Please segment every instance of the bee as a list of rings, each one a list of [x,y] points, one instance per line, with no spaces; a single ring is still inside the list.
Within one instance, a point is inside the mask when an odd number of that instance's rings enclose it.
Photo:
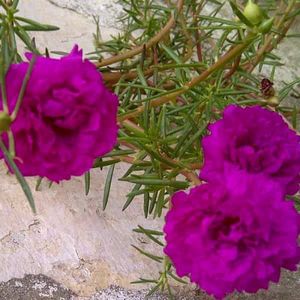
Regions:
[[[268,79],[267,78],[263,78],[260,83],[260,90],[263,96],[267,98],[269,98],[275,95],[275,91],[273,87],[273,82],[272,82]]]
[[[279,102],[278,96],[274,95],[276,94],[274,87],[273,89],[273,82],[266,78],[263,78],[260,83],[260,90],[262,94],[269,106],[274,107],[278,106],[280,101]]]

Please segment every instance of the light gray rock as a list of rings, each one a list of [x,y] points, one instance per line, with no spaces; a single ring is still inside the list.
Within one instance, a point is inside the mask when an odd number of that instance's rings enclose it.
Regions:
[[[12,279],[7,282],[0,282],[0,300],[69,300],[74,299],[74,293],[71,291],[63,287],[58,283],[51,279],[43,275],[27,275],[21,279]]]
[[[52,32],[33,32],[32,34],[36,39],[37,46],[43,51],[47,46],[50,51],[70,51],[74,44],[77,44],[82,47],[85,53],[94,51],[93,39],[93,35],[96,31],[96,24],[92,18],[87,18],[84,16],[67,9],[63,9],[56,6],[45,0],[24,0],[19,3],[20,14],[24,17],[31,18],[39,22],[58,26],[61,30]],[[111,25],[104,25],[100,27],[101,33],[103,39],[107,39],[113,34],[117,32]],[[101,13],[105,14],[105,10]]]
[[[122,10],[123,8],[119,0],[48,0],[51,2],[61,7],[70,9],[77,12],[89,17],[94,16],[99,18],[99,24],[106,27],[121,28],[120,24],[116,21],[122,16]]]
[[[92,172],[91,189],[90,195],[85,198],[83,180],[79,178],[53,186],[49,189],[47,184],[43,185],[42,191],[34,193],[38,214],[32,215],[21,189],[12,175],[6,175],[2,166],[0,193],[1,197],[0,206],[0,219],[5,220],[0,227],[0,258],[1,264],[0,281],[6,281],[14,277],[21,278],[26,274],[44,274],[53,278],[57,281],[81,296],[90,296],[100,288],[104,288],[112,284],[116,284],[126,287],[131,286],[130,282],[136,280],[141,276],[149,277],[157,276],[158,266],[139,254],[131,245],[132,244],[157,252],[149,241],[132,232],[133,228],[139,224],[147,228],[161,229],[161,221],[145,220],[143,216],[141,202],[135,203],[124,212],[122,210],[126,193],[129,192],[129,187],[126,183],[117,181],[117,177],[125,171],[124,165],[117,165],[116,170],[116,176],[112,183],[110,200],[106,211],[102,212],[102,195],[106,172],[97,170]],[[35,180],[29,180],[30,186],[34,188]]]

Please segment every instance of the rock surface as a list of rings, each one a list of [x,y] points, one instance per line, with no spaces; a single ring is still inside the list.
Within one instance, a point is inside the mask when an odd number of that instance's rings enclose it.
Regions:
[[[99,24],[104,27],[121,28],[120,24],[116,21],[122,16],[123,8],[119,0],[59,0],[48,0],[52,3],[58,6],[63,8],[67,8],[91,18],[93,16],[99,18]]]
[[[71,10],[60,8],[45,0],[27,0],[19,2],[20,15],[33,19],[39,22],[58,26],[61,30],[50,32],[36,32],[32,34],[36,39],[37,46],[43,51],[46,46],[51,51],[68,51],[76,44],[80,45],[86,53],[94,51],[93,40],[93,35],[96,31],[96,24],[92,18],[88,18]],[[116,29],[104,22],[100,29],[103,40],[106,39],[111,35],[116,32]],[[105,10],[103,10],[101,14],[108,17],[107,20],[114,20],[113,16],[108,16]],[[72,3],[77,1],[68,1]]]
[[[49,189],[48,184],[42,185],[42,192],[34,192],[38,215],[33,215],[18,184],[13,176],[5,174],[2,167],[1,176],[2,180],[1,185],[0,219],[5,221],[0,228],[0,258],[1,264],[0,281],[6,281],[14,277],[20,278],[27,274],[44,274],[53,278],[80,296],[89,296],[96,292],[98,288],[104,288],[112,284],[116,284],[126,287],[130,287],[130,282],[135,280],[141,276],[149,277],[157,275],[157,266],[137,253],[131,244],[151,249],[152,245],[147,241],[131,230],[139,224],[147,228],[160,228],[160,221],[145,220],[142,213],[142,207],[138,203],[129,207],[126,211],[122,212],[125,196],[129,189],[127,185],[114,179],[112,183],[111,195],[107,210],[103,213],[101,203],[106,172],[96,171],[92,172],[90,196],[85,197],[83,180],[79,178],[53,186]],[[120,165],[116,167],[116,176],[120,175],[125,171],[124,166]],[[34,188],[35,180],[29,180],[32,188]]]
[[[67,300],[74,299],[74,293],[71,291],[63,287],[58,283],[51,279],[43,275],[27,275],[21,279],[12,279],[4,283],[0,283],[0,300],[52,300]]]

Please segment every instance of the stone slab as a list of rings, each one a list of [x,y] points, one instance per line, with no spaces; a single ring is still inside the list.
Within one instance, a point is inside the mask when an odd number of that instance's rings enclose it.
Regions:
[[[89,17],[95,17],[99,18],[99,23],[101,26],[108,27],[117,28],[119,29],[123,27],[118,23],[118,19],[122,16],[123,10],[123,6],[121,5],[121,1],[117,0],[48,0],[52,3],[60,7],[69,9]]]

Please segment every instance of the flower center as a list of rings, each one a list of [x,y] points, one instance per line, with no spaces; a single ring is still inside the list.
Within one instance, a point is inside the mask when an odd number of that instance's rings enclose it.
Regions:
[[[215,221],[212,225],[210,229],[210,233],[212,238],[216,240],[217,240],[225,236],[229,236],[234,226],[235,225],[240,222],[240,218],[236,216],[228,216],[224,218],[216,220]]]

